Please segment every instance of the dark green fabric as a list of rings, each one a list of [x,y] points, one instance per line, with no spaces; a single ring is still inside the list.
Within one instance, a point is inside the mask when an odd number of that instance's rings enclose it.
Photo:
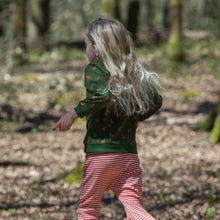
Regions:
[[[87,65],[84,72],[84,85],[86,89],[86,98],[80,102],[75,108],[76,113],[80,117],[86,116],[87,120],[87,131],[86,136],[84,140],[85,148],[84,150],[86,153],[91,152],[108,152],[131,153],[137,153],[137,150],[135,138],[136,129],[138,124],[138,121],[142,121],[148,118],[158,110],[162,105],[162,98],[155,89],[152,95],[154,105],[150,106],[149,110],[145,114],[141,115],[137,113],[131,116],[126,115],[125,113],[121,112],[116,113],[113,105],[107,112],[106,107],[110,100],[110,92],[107,87],[108,83],[108,74],[101,60],[97,60]]]

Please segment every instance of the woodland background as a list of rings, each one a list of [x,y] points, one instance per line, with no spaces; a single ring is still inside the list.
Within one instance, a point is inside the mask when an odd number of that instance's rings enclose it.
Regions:
[[[137,133],[138,148],[143,174],[144,207],[158,220],[178,219],[220,219],[220,193],[219,189],[220,175],[220,106],[219,102],[220,92],[220,1],[215,0],[94,0],[0,0],[0,219],[15,220],[35,219],[50,220],[77,220],[77,208],[79,197],[82,168],[84,159],[83,140],[85,133],[85,119],[78,119],[69,132],[64,133],[52,131],[52,127],[60,116],[72,108],[84,97],[83,78],[83,70],[87,62],[84,45],[85,30],[89,22],[98,17],[111,17],[120,20],[131,33],[138,56],[147,69],[158,73],[163,87],[160,92],[164,99],[163,107],[156,115],[140,124]],[[103,196],[100,219],[110,219],[119,220],[126,219],[123,207],[109,190]]]

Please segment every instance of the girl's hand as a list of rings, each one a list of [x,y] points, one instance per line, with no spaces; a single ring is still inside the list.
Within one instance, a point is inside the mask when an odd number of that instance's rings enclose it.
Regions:
[[[74,122],[78,117],[78,116],[75,111],[74,108],[73,110],[67,113],[60,118],[60,119],[53,128],[53,130],[56,130],[58,127],[60,131],[65,131],[69,130]]]

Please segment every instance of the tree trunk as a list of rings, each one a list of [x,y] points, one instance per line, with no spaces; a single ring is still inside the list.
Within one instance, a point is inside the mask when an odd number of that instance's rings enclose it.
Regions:
[[[139,14],[140,4],[139,0],[130,0],[129,2],[128,9],[128,13],[127,28],[129,32],[130,30],[133,39],[136,43],[137,39],[138,23]]]
[[[152,0],[145,0],[146,6],[146,21],[147,29],[151,29],[150,30],[153,28],[154,12],[153,8],[153,4]]]
[[[13,16],[14,30],[14,36],[16,44],[16,50],[14,50],[13,61],[14,64],[17,65],[22,65],[26,63],[27,62],[26,51],[27,51],[26,36],[27,29],[26,26],[27,21],[26,10],[26,6],[27,1],[25,0],[15,0],[15,1],[11,3],[14,12]]]
[[[163,12],[162,12],[163,14],[162,25],[165,30],[169,30],[170,29],[170,25],[169,12],[169,0],[165,0],[164,4],[163,5]]]
[[[207,1],[208,0],[202,0],[202,3],[201,8],[198,13],[197,20],[197,21],[196,27],[199,31],[201,27],[201,22],[205,16],[206,15]]]
[[[214,108],[213,111],[209,114],[208,115],[205,119],[205,120],[198,124],[198,128],[203,131],[211,131],[210,134],[210,140],[212,143],[216,143],[220,141],[220,100]]]
[[[17,42],[17,45],[20,47],[22,51],[25,51],[26,49],[26,0],[16,0],[14,6],[15,13],[14,16],[14,34],[16,38]]]
[[[182,28],[182,0],[170,0],[170,4],[171,22],[171,26],[168,43],[168,55],[170,59],[170,60],[177,61],[182,61],[183,59],[183,48],[182,43],[183,39]]]
[[[102,7],[103,13],[105,17],[113,18],[119,20],[121,20],[120,9],[120,0],[102,0]]]
[[[35,41],[38,41],[38,46],[40,46],[47,49],[48,45],[48,38],[50,19],[49,20],[50,14],[50,0],[33,0],[29,3],[31,4],[32,14],[31,19],[33,24],[34,24],[36,31],[36,36],[33,37]]]

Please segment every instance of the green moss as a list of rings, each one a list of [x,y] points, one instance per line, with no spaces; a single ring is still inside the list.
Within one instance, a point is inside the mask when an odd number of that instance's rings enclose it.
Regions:
[[[208,114],[204,120],[199,123],[198,122],[197,128],[201,131],[207,131],[211,130],[212,127],[214,122],[215,117],[215,113],[214,112],[210,112],[212,113]]]
[[[58,97],[56,101],[56,104],[62,104],[66,103],[66,98],[62,96],[60,97]]]
[[[17,210],[15,208],[12,208],[8,209],[8,211],[9,215],[13,216],[17,215]]]
[[[209,138],[212,143],[216,143],[220,141],[220,115],[219,113],[215,120],[214,125],[210,134],[210,138]]]
[[[85,123],[86,119],[85,117],[83,118],[79,118],[73,123],[76,125],[81,125]]]
[[[73,184],[74,183],[80,182],[82,177],[82,174],[83,166],[84,165],[80,164],[76,166],[72,169],[72,170],[69,175],[65,177],[64,182],[68,184],[69,185]]]
[[[0,120],[0,127],[9,127],[10,126],[10,122],[6,120]]]
[[[178,34],[173,34],[171,37],[167,46],[167,53],[170,60],[177,61],[182,61],[183,57],[183,51],[182,40],[182,36],[179,32]]]
[[[187,101],[191,98],[196,97],[200,95],[200,91],[193,89],[189,89],[191,90],[180,91],[179,94],[182,99],[186,102]]]

